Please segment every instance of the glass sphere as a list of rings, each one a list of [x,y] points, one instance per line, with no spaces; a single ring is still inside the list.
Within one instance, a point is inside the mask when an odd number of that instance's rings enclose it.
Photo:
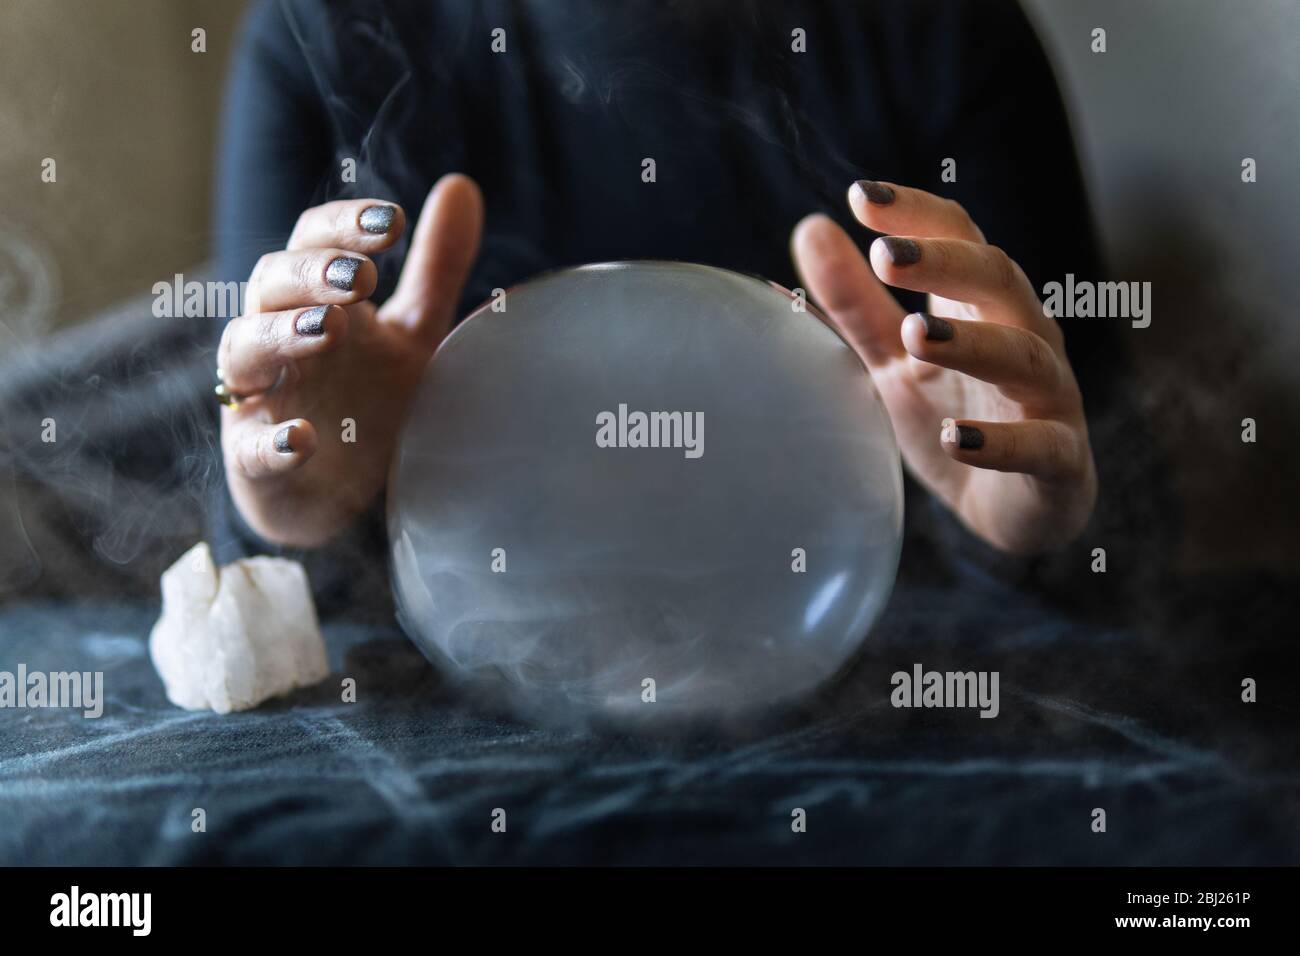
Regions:
[[[716,268],[672,262],[628,262],[587,266],[545,274],[482,306],[449,334],[426,369],[395,453],[387,501],[393,577],[400,623],[426,656],[453,675],[502,678],[536,706],[571,707],[639,716],[733,714],[795,700],[836,674],[858,650],[890,595],[900,551],[903,499],[899,453],[885,408],[857,355],[804,303],[774,283]]]

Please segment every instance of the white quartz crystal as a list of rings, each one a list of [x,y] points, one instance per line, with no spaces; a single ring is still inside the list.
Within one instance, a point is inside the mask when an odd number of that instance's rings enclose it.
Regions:
[[[256,707],[267,699],[320,681],[328,675],[328,663],[306,574],[300,563],[282,558],[254,557],[217,568],[206,543],[199,543],[162,574],[163,611],[150,636],[150,654],[171,702],[186,709],[210,709],[222,714]]]

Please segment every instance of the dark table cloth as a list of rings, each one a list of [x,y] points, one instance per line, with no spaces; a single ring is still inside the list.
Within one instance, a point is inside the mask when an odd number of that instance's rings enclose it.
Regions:
[[[1200,582],[1135,629],[1084,626],[1003,591],[900,590],[853,670],[813,702],[743,727],[700,726],[655,732],[636,727],[541,726],[512,717],[437,673],[400,633],[340,624],[325,627],[333,672],[324,684],[228,717],[169,705],[146,651],[158,605],[18,603],[0,609],[0,670],[102,670],[106,702],[101,719],[57,709],[0,711],[0,862],[7,864],[355,863],[890,864],[1294,864],[1300,862],[1300,776],[1296,769],[1296,657],[1279,632],[1292,591],[1285,581]],[[916,664],[935,669],[996,669],[1001,673],[1001,715],[982,720],[975,710],[910,710],[891,707],[889,674]],[[1259,681],[1259,702],[1242,703],[1240,681],[1249,675]],[[357,680],[357,703],[341,702],[342,678]],[[1091,832],[1092,810],[1107,810],[1107,832]],[[792,833],[791,810],[807,812],[807,833]],[[491,832],[493,809],[506,810],[506,833]],[[206,833],[191,832],[192,810],[206,811]]]

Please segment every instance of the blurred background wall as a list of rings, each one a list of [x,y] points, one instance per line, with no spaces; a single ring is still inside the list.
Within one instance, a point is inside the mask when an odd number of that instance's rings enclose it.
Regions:
[[[1158,434],[1175,464],[1172,480],[1185,509],[1185,539],[1172,563],[1181,569],[1293,569],[1300,519],[1294,480],[1300,334],[1291,306],[1300,290],[1296,223],[1300,215],[1300,112],[1295,105],[1300,76],[1300,4],[1292,0],[1025,0],[1065,88],[1114,278],[1153,282],[1153,325],[1127,334]],[[121,301],[147,295],[153,283],[192,269],[206,257],[216,117],[230,46],[246,0],[6,0],[0,46],[0,286],[0,363],[20,350],[42,347],[40,335],[84,322]],[[1247,416],[1258,421],[1258,444],[1242,444],[1240,421]],[[1257,160],[1258,183],[1241,183],[1242,158]],[[44,158],[57,160],[57,184],[40,181]],[[1107,30],[1107,52],[1090,51],[1094,27]],[[207,53],[192,53],[192,29],[205,29]]]
[[[1174,465],[1172,477],[1185,510],[1185,535],[1176,564],[1187,571],[1231,567],[1296,569],[1300,530],[1300,497],[1295,494],[1300,456],[1292,436],[1300,433],[1300,326],[1293,314],[1300,292],[1300,107],[1300,4],[1292,0],[1025,0],[1027,10],[1052,58],[1071,112],[1090,192],[1114,273],[1111,278],[1153,282],[1153,325],[1129,334],[1149,413]],[[1258,422],[1258,443],[1242,444],[1241,421],[1249,416]],[[1257,161],[1257,183],[1242,183],[1241,162],[1247,156]],[[1091,52],[1092,29],[1107,29],[1107,53]]]
[[[31,313],[31,322],[53,328],[82,320],[124,298],[147,293],[153,283],[202,261],[206,253],[215,122],[231,39],[246,2],[234,0],[5,0],[0,42],[0,192],[0,267],[6,325]],[[32,278],[13,267],[25,248],[45,275]],[[191,30],[205,28],[207,53],[191,53]],[[56,160],[56,183],[41,181],[42,163],[46,157]]]

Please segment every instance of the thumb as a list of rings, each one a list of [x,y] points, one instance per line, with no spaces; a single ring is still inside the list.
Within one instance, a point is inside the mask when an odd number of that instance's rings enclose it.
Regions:
[[[472,179],[461,174],[448,174],[439,179],[427,198],[412,236],[407,257],[395,291],[379,311],[379,319],[406,326],[412,334],[430,345],[435,345],[446,335],[455,313],[462,289],[476,256],[482,230],[484,205],[480,190]]]
[[[905,312],[875,275],[866,259],[851,238],[826,215],[809,215],[796,226],[791,239],[792,255],[802,280],[840,334],[871,369],[906,356],[899,331]]]

